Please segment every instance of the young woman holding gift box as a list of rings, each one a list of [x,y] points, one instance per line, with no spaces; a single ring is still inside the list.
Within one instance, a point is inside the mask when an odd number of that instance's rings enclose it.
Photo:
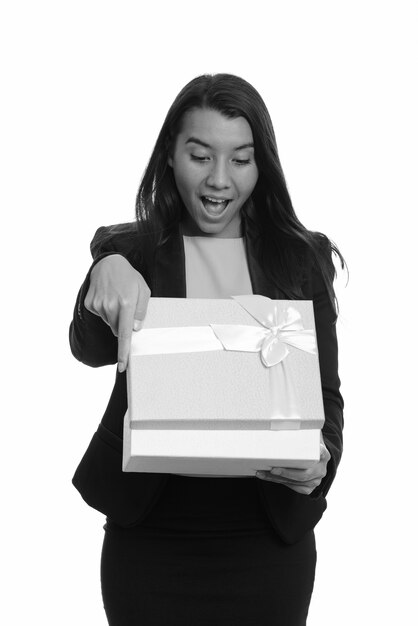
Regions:
[[[115,385],[106,412],[72,480],[87,503],[107,515],[101,570],[103,602],[111,626],[214,626],[296,626],[305,625],[314,581],[316,553],[313,529],[326,507],[326,495],[335,476],[342,450],[343,401],[339,390],[333,252],[345,263],[336,246],[324,235],[308,231],[297,219],[286,187],[270,116],[258,92],[243,79],[227,74],[198,76],[182,89],[167,114],[138,192],[135,223],[99,228],[90,246],[94,261],[79,293],[69,334],[73,356],[92,367],[118,363]],[[313,299],[325,413],[320,461],[308,470],[275,468],[256,477],[224,478],[122,472],[122,425],[127,406],[126,369],[132,332],[140,329],[150,296],[220,298],[253,292],[275,299]]]

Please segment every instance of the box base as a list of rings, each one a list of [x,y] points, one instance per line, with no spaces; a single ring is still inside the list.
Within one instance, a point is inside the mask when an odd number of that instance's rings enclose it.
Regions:
[[[254,476],[258,470],[270,470],[274,467],[308,468],[319,460],[320,452],[320,429],[283,431],[262,430],[258,431],[248,430],[233,431],[229,430],[132,430],[129,425],[129,416],[125,416],[124,429],[123,472],[133,472],[167,473],[204,476]]]

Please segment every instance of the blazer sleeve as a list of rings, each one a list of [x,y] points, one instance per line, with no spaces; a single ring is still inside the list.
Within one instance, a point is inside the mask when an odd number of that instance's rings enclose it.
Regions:
[[[79,291],[77,297],[72,320],[69,331],[69,338],[71,350],[74,357],[83,363],[92,367],[96,367],[117,363],[118,340],[113,334],[110,327],[98,316],[88,311],[84,305],[84,301],[90,285],[90,275],[93,268],[100,260],[112,254],[120,254],[127,258],[122,246],[118,245],[118,240],[114,237],[107,237],[104,244],[97,243],[102,239],[101,235],[106,231],[107,227],[100,227],[96,232],[90,244],[93,262]]]
[[[327,465],[327,472],[320,485],[312,492],[311,497],[326,496],[335,477],[338,465],[340,461],[343,449],[343,412],[344,404],[340,389],[340,381],[338,371],[338,347],[336,327],[337,316],[326,288],[325,282],[318,268],[314,267],[312,271],[312,294],[319,356],[319,360],[325,417],[325,421],[322,431],[324,442],[330,453],[331,457]]]

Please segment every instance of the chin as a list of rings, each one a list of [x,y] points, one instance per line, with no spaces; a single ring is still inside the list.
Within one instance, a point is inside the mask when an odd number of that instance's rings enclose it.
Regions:
[[[209,235],[222,235],[225,233],[227,233],[223,236],[232,236],[227,234],[230,229],[228,224],[209,224],[205,223],[200,226],[199,227],[202,232]]]

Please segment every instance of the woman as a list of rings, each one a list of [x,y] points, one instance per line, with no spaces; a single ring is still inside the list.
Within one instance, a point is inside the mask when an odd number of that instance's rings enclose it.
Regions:
[[[171,105],[137,194],[137,223],[98,229],[91,245],[94,262],[79,293],[70,330],[70,342],[74,357],[91,366],[118,363],[115,385],[106,412],[72,481],[89,504],[107,515],[101,572],[103,599],[108,621],[112,626],[207,625],[295,626],[305,624],[314,580],[316,553],[313,529],[326,507],[325,497],[335,476],[342,450],[343,402],[339,390],[335,309],[333,251],[345,263],[337,248],[324,235],[308,231],[295,216],[281,167],[272,124],[263,100],[251,84],[231,74],[202,75],[186,85]],[[150,294],[157,297],[223,297],[253,292],[276,299],[313,299],[325,413],[320,461],[309,470],[276,468],[253,477],[223,478],[121,472],[122,424],[127,405],[125,373],[132,331],[140,329]]]

